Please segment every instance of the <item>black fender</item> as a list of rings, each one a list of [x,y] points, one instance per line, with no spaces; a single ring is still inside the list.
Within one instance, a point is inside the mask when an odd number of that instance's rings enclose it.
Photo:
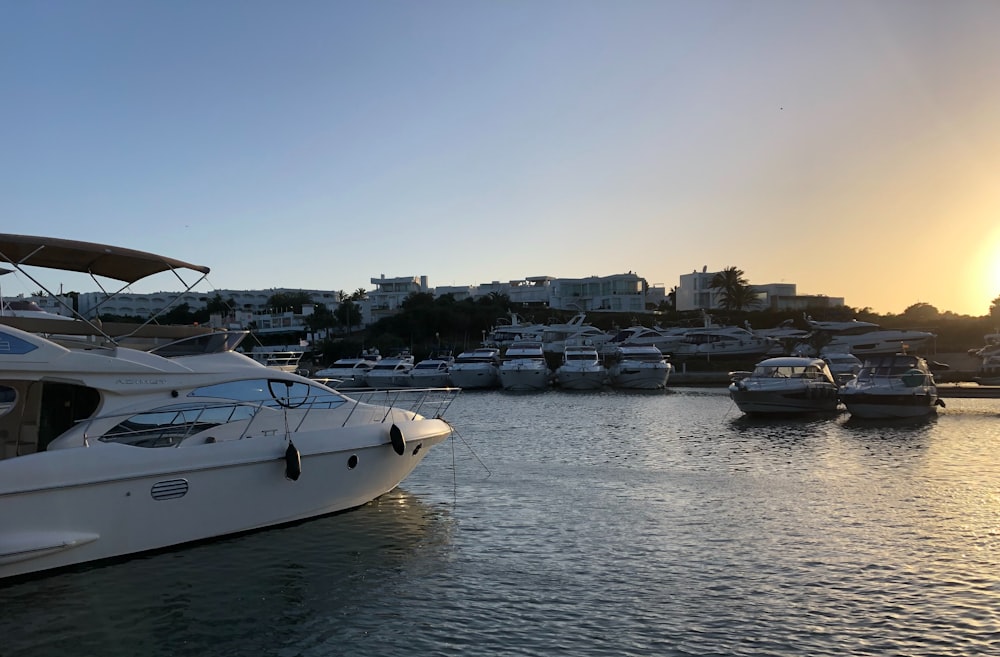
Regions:
[[[390,441],[395,452],[399,455],[403,455],[406,448],[405,440],[402,432],[396,424],[393,424],[390,429],[389,433]]]

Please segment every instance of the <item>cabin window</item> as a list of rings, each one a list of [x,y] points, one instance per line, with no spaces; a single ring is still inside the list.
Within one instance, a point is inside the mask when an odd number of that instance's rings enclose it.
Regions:
[[[337,393],[321,386],[293,380],[275,379],[251,379],[253,380],[233,381],[199,388],[189,393],[187,397],[208,397],[226,399],[241,402],[256,403],[271,407],[280,407],[335,408],[344,403],[346,399]]]
[[[252,418],[255,409],[241,405],[209,406],[182,405],[134,415],[114,427],[98,439],[104,442],[114,442],[141,447],[169,447],[176,446],[187,437],[218,425],[240,420],[248,420]]]
[[[0,417],[11,411],[15,407],[18,397],[17,392],[14,388],[0,385]]]

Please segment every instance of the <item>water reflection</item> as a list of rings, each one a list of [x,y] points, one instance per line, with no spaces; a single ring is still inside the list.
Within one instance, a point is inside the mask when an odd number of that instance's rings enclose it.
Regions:
[[[225,654],[263,654],[269,640],[278,640],[282,627],[301,629],[340,615],[350,615],[359,602],[380,588],[393,587],[411,570],[432,571],[443,569],[454,527],[446,505],[432,506],[399,488],[377,500],[353,511],[269,530],[22,581],[0,589],[0,605],[3,609],[3,653],[4,657],[79,654],[183,654],[193,645],[203,647],[194,654],[212,653],[205,646],[228,647]]]
[[[915,422],[852,421],[848,415],[763,421],[734,413],[725,390],[677,390],[671,393],[511,394],[488,392],[460,396],[448,414],[462,437],[432,450],[401,490],[346,515],[0,589],[0,652],[6,657],[76,654],[125,655],[301,655],[502,654],[535,655],[805,654],[830,657],[847,654],[993,654],[1000,634],[1000,428],[997,400],[963,400],[934,417]]]

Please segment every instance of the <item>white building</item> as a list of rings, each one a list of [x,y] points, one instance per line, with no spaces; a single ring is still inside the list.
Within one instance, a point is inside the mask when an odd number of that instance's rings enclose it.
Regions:
[[[367,293],[370,303],[371,321],[374,322],[380,319],[397,314],[401,308],[403,302],[410,294],[431,292],[428,286],[428,276],[418,276],[386,278],[384,274],[379,278],[373,278],[369,281],[376,286],[375,290]]]
[[[752,286],[760,303],[753,309],[762,310],[797,310],[819,306],[844,306],[844,299],[839,297],[828,297],[820,295],[798,295],[795,283],[771,283]],[[723,308],[719,300],[723,290],[711,288],[711,281],[718,272],[708,272],[706,266],[703,270],[681,275],[679,285],[676,292],[676,307],[678,311],[711,310]]]
[[[601,277],[596,276],[580,279],[553,279],[550,297],[550,306],[559,309],[575,309],[583,311],[630,312],[643,312],[646,308],[648,285],[645,280],[630,271],[626,274],[619,274]]]

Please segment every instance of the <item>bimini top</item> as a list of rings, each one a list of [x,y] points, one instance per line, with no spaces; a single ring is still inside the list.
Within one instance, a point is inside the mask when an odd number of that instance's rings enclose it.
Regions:
[[[6,261],[16,266],[31,266],[86,273],[117,280],[130,284],[157,273],[178,269],[187,269],[208,275],[210,268],[145,252],[100,244],[54,238],[4,234],[0,234],[0,261]]]

